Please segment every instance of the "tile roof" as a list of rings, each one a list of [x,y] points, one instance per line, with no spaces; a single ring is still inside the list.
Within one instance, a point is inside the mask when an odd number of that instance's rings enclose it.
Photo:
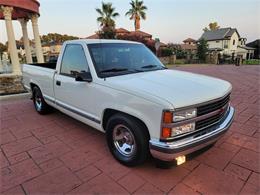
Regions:
[[[85,38],[88,39],[99,39],[99,36],[96,34],[92,34],[94,35],[91,35]]]
[[[137,31],[129,31],[123,28],[119,28],[115,30],[117,34],[118,33],[125,34],[123,33],[127,34],[134,35],[134,36],[147,37],[151,38],[153,36],[150,34],[139,30]],[[97,34],[93,34],[93,35],[86,37],[86,39],[99,39],[99,36]]]
[[[258,39],[256,40],[246,44],[246,46],[250,47],[257,48],[259,49],[260,47],[260,39]]]
[[[187,42],[194,42],[195,43],[197,41],[191,38],[188,38],[183,41],[184,43]]]
[[[238,29],[232,28],[228,27],[230,28],[222,28],[215,30],[210,30],[203,33],[200,39],[205,39],[207,41],[213,40],[230,39],[230,38],[233,34],[233,33],[237,32],[237,33],[239,36],[240,38],[240,36],[237,31],[237,30]]]
[[[238,30],[234,29],[230,29],[226,35],[226,37],[231,37],[233,34],[234,33]]]
[[[131,32],[123,28],[118,28],[117,30],[116,28],[116,33],[128,33]]]
[[[139,31],[131,31],[130,33],[134,35],[137,35],[147,37],[152,37],[152,35],[148,33],[138,30]]]

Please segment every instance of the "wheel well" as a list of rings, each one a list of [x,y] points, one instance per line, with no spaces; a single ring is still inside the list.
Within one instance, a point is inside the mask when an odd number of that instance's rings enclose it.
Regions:
[[[39,87],[35,84],[33,83],[30,83],[31,93],[32,96],[31,97],[32,100],[34,96],[33,88],[35,87]]]
[[[106,109],[104,112],[104,113],[102,121],[102,125],[104,130],[105,130],[107,123],[110,117],[114,115],[114,114],[121,113],[125,115],[131,116],[132,117],[139,121],[143,126],[150,140],[150,135],[147,127],[143,121],[136,117],[120,111],[112,109]]]
[[[30,83],[30,87],[33,92],[33,88],[35,87],[38,87],[36,84],[32,83]]]

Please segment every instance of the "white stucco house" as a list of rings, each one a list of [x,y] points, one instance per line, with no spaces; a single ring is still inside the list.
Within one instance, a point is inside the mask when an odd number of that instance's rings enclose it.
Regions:
[[[229,27],[227,28],[219,28],[221,29],[207,31],[203,33],[200,39],[204,39],[207,41],[208,47],[210,51],[217,51],[221,54],[227,55],[232,57],[233,58],[240,56],[244,59],[249,59],[253,58],[254,48],[249,47],[245,46],[246,42],[246,38],[242,38],[238,32],[236,28],[233,28]]]

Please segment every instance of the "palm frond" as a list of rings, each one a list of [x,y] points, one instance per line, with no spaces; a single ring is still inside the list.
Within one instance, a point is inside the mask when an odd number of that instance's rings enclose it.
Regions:
[[[141,10],[145,11],[143,10],[147,10],[149,9],[145,6],[143,6],[142,5]]]
[[[102,9],[96,8],[96,10],[99,14],[103,16],[105,14],[100,10]]]
[[[113,19],[119,16],[119,13],[115,12],[115,8],[112,5],[112,3],[106,3],[102,2],[101,8],[97,8],[96,10],[99,15],[100,15],[97,19],[97,20],[100,24],[101,27],[105,27],[107,28],[112,27],[113,29],[115,25],[115,21]]]
[[[146,15],[145,11],[147,10],[147,7],[145,6],[143,1],[141,0],[131,0],[130,4],[131,8],[127,11],[125,15],[128,16],[130,16],[130,20],[134,19],[135,20],[140,20],[140,18],[144,19],[144,20],[146,19]]]
[[[140,13],[141,18],[145,20],[146,18],[146,13],[142,11]]]
[[[117,13],[113,13],[112,16],[113,17],[115,18],[116,17],[120,16],[120,14],[116,12]]]

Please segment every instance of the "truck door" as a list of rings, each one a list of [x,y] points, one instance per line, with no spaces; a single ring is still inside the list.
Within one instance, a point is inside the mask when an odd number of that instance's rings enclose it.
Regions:
[[[56,99],[56,103],[64,112],[79,118],[78,119],[99,124],[100,122],[99,118],[96,115],[95,106],[93,102],[95,94],[94,89],[94,83],[81,82],[75,80],[77,73],[90,71],[86,57],[83,45],[79,44],[67,44],[64,50],[60,68],[54,79],[54,90]]]

